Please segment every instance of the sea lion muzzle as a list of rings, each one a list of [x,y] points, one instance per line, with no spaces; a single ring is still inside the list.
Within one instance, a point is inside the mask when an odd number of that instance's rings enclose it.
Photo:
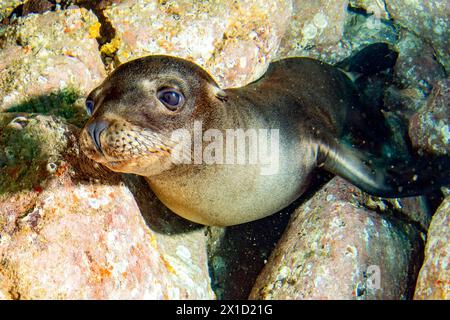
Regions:
[[[108,124],[106,121],[94,121],[87,126],[87,130],[92,139],[93,142],[95,146],[100,153],[102,153],[100,136],[105,129],[107,128]]]

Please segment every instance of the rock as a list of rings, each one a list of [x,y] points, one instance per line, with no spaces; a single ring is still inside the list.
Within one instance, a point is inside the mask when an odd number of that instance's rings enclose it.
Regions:
[[[448,71],[450,64],[450,31],[449,24],[450,8],[447,0],[424,1],[412,0],[386,0],[385,3],[389,13],[397,22],[423,39],[431,43],[437,54],[439,60]]]
[[[349,5],[351,8],[364,9],[368,14],[372,14],[375,18],[382,19],[389,19],[389,14],[386,9],[385,6],[384,1],[370,0],[349,0]]]
[[[448,267],[450,260],[450,220],[449,216],[450,210],[450,197],[447,197],[437,211],[433,217],[427,237],[425,252],[425,259],[418,278],[414,299],[419,300],[450,300],[450,272]]]
[[[359,205],[356,201],[359,190],[340,178],[335,178],[309,200],[304,203],[297,209],[278,244],[252,290],[250,299],[409,299],[420,266],[421,244],[419,233],[415,228],[396,219],[375,213]]]
[[[425,196],[418,197],[396,198],[391,199],[374,197],[367,194],[362,194],[360,202],[367,208],[380,213],[388,215],[392,215],[400,219],[408,221],[412,223],[416,223],[417,228],[424,232],[427,231],[432,218],[430,206]]]
[[[392,20],[383,20],[379,15],[366,15],[350,10],[348,10],[345,22],[343,38],[342,41],[346,47],[350,48],[352,53],[358,52],[368,45],[381,42],[390,44],[392,47],[398,42],[399,36],[399,29]]]
[[[406,133],[407,129],[410,118],[423,106],[426,101],[426,98],[421,90],[417,88],[412,88],[400,89],[394,84],[387,87],[384,92],[384,106],[389,114],[391,114],[396,118],[401,120],[401,123],[405,128]],[[403,133],[400,134],[403,136]]]
[[[401,40],[396,44],[396,48],[399,54],[395,68],[395,78],[394,80],[398,87],[403,89],[410,88],[419,89],[424,96],[429,95],[434,85],[437,81],[446,77],[445,69],[436,60],[434,50],[421,39],[409,32],[403,30]]]
[[[2,20],[10,15],[17,6],[21,5],[26,1],[24,0],[2,0],[0,3],[0,20]]]
[[[116,32],[116,37],[112,42],[101,49],[111,51],[117,49],[116,59],[121,63],[131,59],[151,54],[168,54],[194,61],[208,70],[223,87],[240,86],[257,79],[265,72],[278,47],[281,37],[284,33],[292,11],[292,7],[289,1],[254,1],[248,0],[236,2],[217,1],[209,2],[141,0],[139,1],[125,1],[105,9],[104,13],[109,19]]]
[[[188,223],[167,212],[145,184],[127,180],[125,184],[120,176],[98,168],[81,155],[76,143],[79,130],[50,116],[2,113],[0,117],[0,158],[3,162],[0,171],[0,296],[7,299],[210,299],[215,297],[211,289],[207,266],[206,239],[203,228]]]
[[[342,41],[347,10],[348,0],[327,1],[325,0],[315,1],[293,0],[293,14],[289,20],[289,26],[286,33],[282,38],[277,58],[282,58],[290,56],[307,56],[321,59],[329,63],[335,63],[347,57],[351,54],[351,48],[347,47]]]
[[[23,16],[33,13],[43,13],[47,11],[49,11],[55,8],[55,5],[56,1],[44,0],[29,0],[24,3],[23,8]]]
[[[2,48],[0,55],[0,111],[14,108],[28,100],[41,96],[48,96],[48,92],[57,92],[65,90],[73,90],[84,96],[104,78],[106,74],[100,56],[96,39],[99,24],[95,16],[87,10],[74,8],[63,11],[49,12],[42,14],[33,14],[22,18],[18,18],[16,23],[5,28],[2,34]]]
[[[409,126],[409,134],[414,147],[425,152],[435,154],[450,154],[450,126],[449,122],[450,116],[449,100],[450,86],[450,79],[445,79],[438,82],[435,86],[425,105],[411,118]]]

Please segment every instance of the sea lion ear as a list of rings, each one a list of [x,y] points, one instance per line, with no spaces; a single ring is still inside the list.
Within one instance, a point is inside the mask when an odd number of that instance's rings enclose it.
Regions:
[[[219,100],[223,101],[227,101],[228,97],[227,93],[223,90],[217,86],[214,86],[213,90],[214,94]]]

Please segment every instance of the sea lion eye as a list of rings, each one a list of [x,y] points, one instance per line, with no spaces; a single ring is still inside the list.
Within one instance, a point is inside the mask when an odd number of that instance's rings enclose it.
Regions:
[[[158,95],[158,99],[170,110],[173,111],[177,109],[181,106],[184,101],[184,97],[182,93],[175,89],[171,88],[167,88],[159,91],[157,97]]]
[[[89,116],[92,115],[94,107],[94,102],[92,101],[93,100],[87,99],[85,103],[86,109]]]

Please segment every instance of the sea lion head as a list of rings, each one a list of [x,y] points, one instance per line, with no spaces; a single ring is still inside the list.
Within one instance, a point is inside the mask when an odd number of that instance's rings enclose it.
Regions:
[[[172,133],[179,129],[192,130],[194,121],[208,123],[213,115],[212,109],[223,100],[225,94],[209,74],[199,66],[186,60],[168,56],[157,55],[137,59],[121,65],[99,86],[90,93],[86,100],[86,107],[91,116],[80,134],[80,145],[83,152],[90,158],[117,172],[131,173],[147,176],[155,175],[174,167],[173,150],[182,142],[173,137]]]

